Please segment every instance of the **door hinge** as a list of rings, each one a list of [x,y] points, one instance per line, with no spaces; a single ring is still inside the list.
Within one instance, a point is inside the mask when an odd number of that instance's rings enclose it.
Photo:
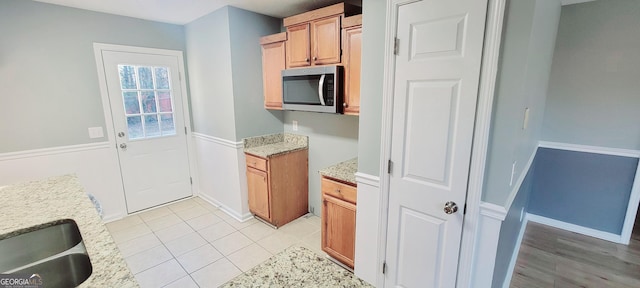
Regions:
[[[179,72],[178,71],[179,81],[182,81],[182,74],[183,73]]]
[[[184,130],[185,135],[189,135],[187,133],[187,128],[185,125]]]
[[[193,180],[191,176],[190,178],[190,184],[192,185],[193,184]]]
[[[383,262],[382,269],[382,273],[385,274],[386,274],[386,269],[387,265],[386,262]]]
[[[394,55],[399,55],[399,38],[396,37],[394,41]]]
[[[463,215],[466,215],[467,209],[467,205],[465,202],[463,210]]]
[[[391,174],[392,172],[393,167],[393,163],[389,158],[388,163],[388,174]]]

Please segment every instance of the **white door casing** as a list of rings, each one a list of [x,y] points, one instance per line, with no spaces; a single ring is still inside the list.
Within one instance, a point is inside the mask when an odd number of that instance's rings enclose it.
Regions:
[[[177,56],[101,50],[101,55],[107,92],[114,132],[110,136],[114,137],[119,158],[128,213],[135,212],[172,201],[191,196],[190,168],[185,118],[182,95],[183,90],[179,75],[180,60]],[[132,81],[133,87],[125,87],[121,73],[123,68],[130,68],[134,70]],[[151,82],[146,87],[142,87],[142,69],[150,73]],[[161,72],[165,72],[168,79],[164,86],[160,85]],[[131,110],[131,103],[140,104],[136,111]],[[125,93],[128,97],[129,105],[123,101]]]
[[[394,164],[389,180],[389,203],[388,212],[385,287],[455,287],[469,171],[479,82],[487,0],[423,0],[404,4],[398,7],[396,32],[398,52],[395,58],[391,142],[391,159]],[[457,203],[458,211],[447,215],[444,210],[445,203],[451,201]]]

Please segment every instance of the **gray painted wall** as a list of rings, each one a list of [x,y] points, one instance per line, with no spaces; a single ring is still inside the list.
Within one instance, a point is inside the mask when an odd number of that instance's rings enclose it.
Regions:
[[[363,18],[363,34],[361,89],[360,126],[359,133],[358,155],[359,164],[358,171],[375,176],[379,176],[380,145],[381,139],[384,65],[386,1],[380,0],[367,0],[362,2]]]
[[[639,159],[633,158],[580,152],[540,148],[536,160],[535,180],[528,211],[533,214],[614,234],[621,234],[633,182]]]
[[[526,212],[532,189],[535,176],[535,159],[530,170],[529,170],[507,215],[501,226],[494,270],[492,287],[499,288],[503,287],[503,284],[508,271],[511,258],[518,243],[518,239],[519,233],[522,228],[523,222],[521,219],[522,211]]]
[[[536,149],[540,139],[548,81],[561,7],[558,0],[538,0],[536,1],[509,1],[502,41],[500,67],[495,96],[489,149],[487,159],[483,200],[500,205],[505,205],[508,198],[514,188],[510,183],[512,164],[516,162],[513,185],[525,171],[526,164]],[[530,109],[528,125],[527,129],[523,129],[525,107]]]
[[[562,12],[552,69],[542,139],[548,141],[630,149],[640,149],[640,28],[640,2],[633,0],[607,0],[564,6]]]
[[[265,110],[263,102],[262,69],[261,54],[259,37],[279,32],[281,20],[230,6],[226,6],[187,24],[185,29],[191,87],[191,96],[194,131],[200,133],[232,141],[238,141],[246,137],[283,132],[282,112]]]
[[[232,74],[230,33],[229,26],[229,7],[227,6],[206,15],[190,23],[185,26],[185,34],[188,59],[188,68],[190,77],[191,99],[194,132],[200,133],[229,140],[236,140]]]
[[[335,114],[331,114],[308,112],[284,111],[284,117],[285,121],[284,130],[286,132],[301,135],[305,135],[309,137],[309,206],[313,207],[314,213],[319,216],[321,212],[320,176],[318,172],[319,170],[346,160],[356,157],[358,154],[358,117]],[[292,131],[292,121],[298,121],[298,131]]]
[[[89,139],[87,128],[100,126],[106,129],[93,48],[93,42],[178,50],[185,51],[184,30],[182,26],[161,23],[29,1],[13,0],[2,0],[0,4],[0,95],[0,134],[3,138],[0,142],[0,153],[106,141],[106,130],[104,138]]]
[[[229,15],[229,24],[231,44],[231,55],[233,87],[233,93],[235,112],[236,141],[251,136],[279,133],[283,131],[283,112],[264,109],[264,104],[262,70],[262,56],[259,41],[260,37],[280,32],[282,20],[233,7],[228,7]]]

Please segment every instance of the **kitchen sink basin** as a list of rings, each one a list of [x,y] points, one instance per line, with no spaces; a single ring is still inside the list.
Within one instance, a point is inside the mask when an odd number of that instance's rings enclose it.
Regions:
[[[72,248],[82,242],[82,238],[77,225],[73,220],[67,219],[59,223],[33,231],[23,233],[0,241],[0,273],[5,273],[15,269],[47,258],[63,252]]]
[[[75,287],[87,279],[92,273],[92,266],[77,225],[71,218],[51,223],[40,229],[22,233],[12,237],[0,240],[0,273],[7,274],[15,274],[28,275],[39,274],[44,287]]]
[[[43,286],[46,287],[76,287],[86,280],[92,273],[92,266],[89,258],[86,254],[78,253],[72,253],[47,261],[13,272],[18,274],[27,275],[37,274],[41,277]]]

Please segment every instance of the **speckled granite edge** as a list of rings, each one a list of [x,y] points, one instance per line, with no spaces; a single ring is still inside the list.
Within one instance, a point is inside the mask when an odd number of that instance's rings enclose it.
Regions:
[[[323,176],[331,178],[353,184],[353,185],[357,185],[355,177],[355,173],[357,172],[358,162],[358,158],[353,158],[328,167],[320,170],[319,173]]]
[[[308,137],[305,136],[287,133],[276,134],[268,135],[246,138],[243,140],[244,144],[244,152],[261,157],[267,158],[286,153],[288,153],[308,148]]]
[[[272,257],[266,261],[250,270],[226,283],[223,287],[331,287],[373,287],[350,272],[327,259],[303,247],[298,246],[294,246]]]
[[[48,178],[43,180],[20,183],[4,187],[0,191],[3,203],[11,203],[11,205],[3,205],[0,209],[0,239],[11,237],[16,234],[16,230],[33,230],[52,225],[63,219],[71,219],[75,221],[79,228],[93,268],[92,275],[78,287],[139,287],[112,238],[75,175],[66,175]]]
[[[274,134],[266,135],[251,137],[243,139],[243,147],[246,148],[252,148],[265,145],[272,144],[285,141],[284,140],[284,134],[282,133],[277,133],[279,134]]]

